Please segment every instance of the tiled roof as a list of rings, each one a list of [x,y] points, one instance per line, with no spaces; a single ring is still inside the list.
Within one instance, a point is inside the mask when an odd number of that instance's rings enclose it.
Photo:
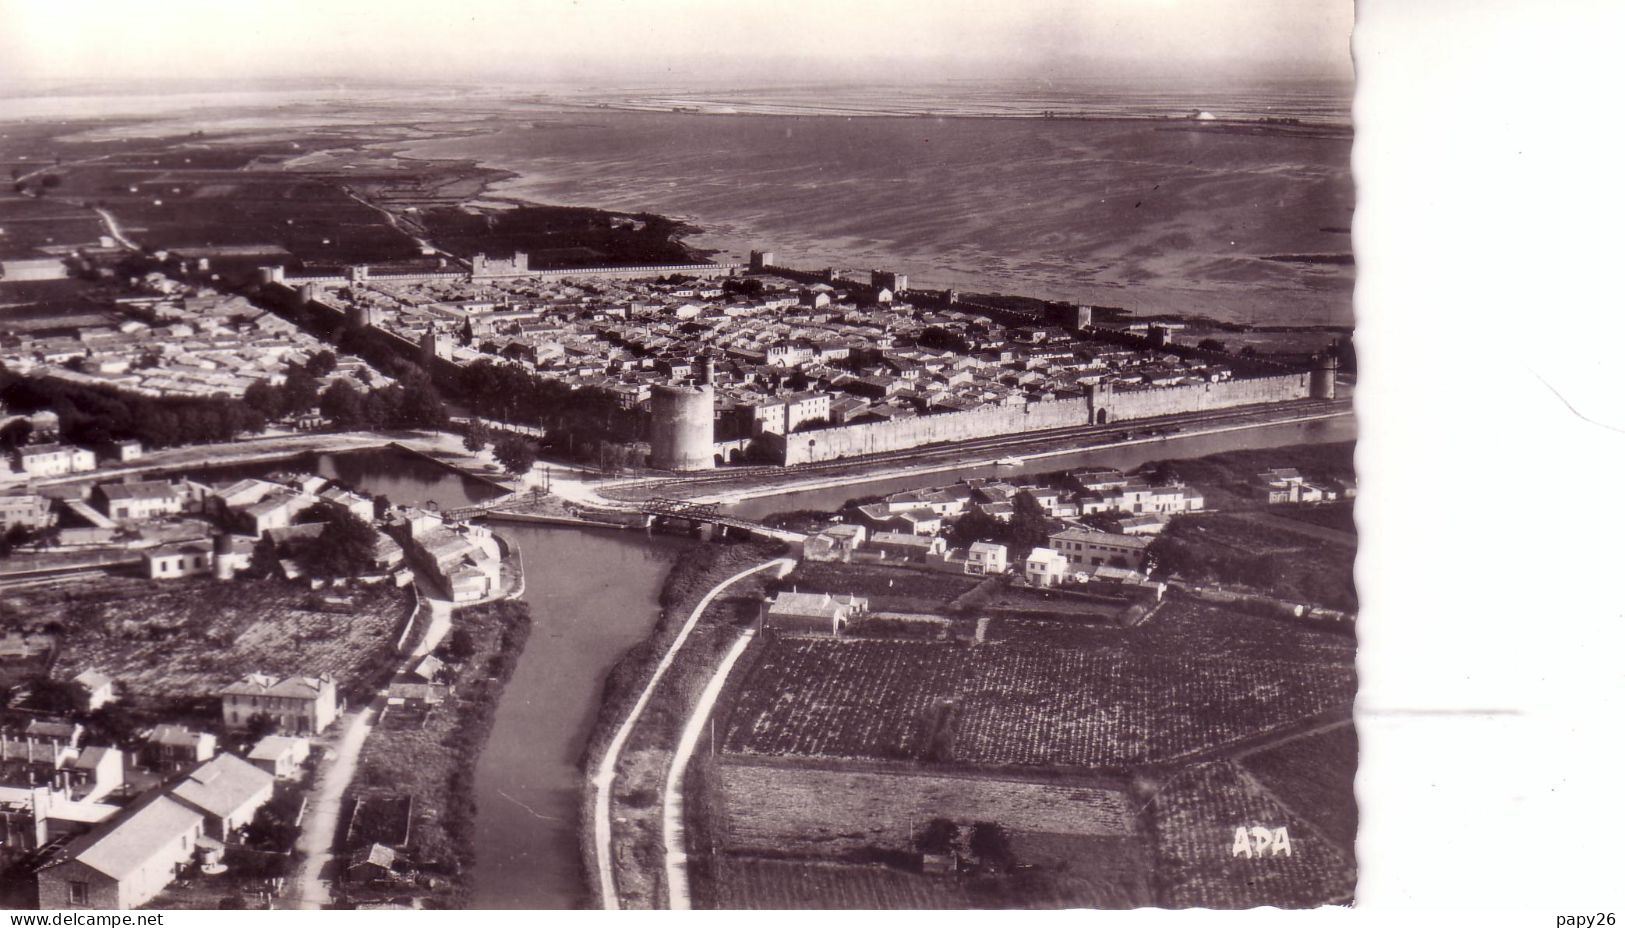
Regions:
[[[227,753],[218,755],[195,770],[182,782],[171,790],[173,796],[212,815],[224,817],[236,811],[275,781],[271,774],[232,754]]]
[[[203,820],[202,814],[155,790],[146,798],[127,808],[123,814],[115,816],[67,845],[56,862],[76,860],[116,880],[121,880],[136,872],[160,848],[179,836],[200,826]]]

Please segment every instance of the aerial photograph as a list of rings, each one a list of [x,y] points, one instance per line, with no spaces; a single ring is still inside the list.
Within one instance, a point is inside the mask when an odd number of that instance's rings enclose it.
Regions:
[[[1352,0],[1035,0],[1031,3],[519,0],[89,4],[70,23],[56,4],[0,1],[0,836],[0,910],[372,909],[1310,909],[1355,901],[1356,525]]]

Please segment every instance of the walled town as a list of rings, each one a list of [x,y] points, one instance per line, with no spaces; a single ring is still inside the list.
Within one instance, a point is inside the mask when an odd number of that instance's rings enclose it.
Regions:
[[[376,274],[363,265],[342,276],[290,277],[281,266],[262,269],[261,280],[283,300],[297,300],[358,327],[372,328],[440,363],[464,366],[500,359],[570,388],[606,390],[622,408],[644,412],[659,436],[649,451],[652,466],[687,471],[750,460],[792,465],[952,441],[1249,405],[1335,397],[1335,359],[1329,352],[1303,368],[1227,353],[1219,345],[1176,345],[1177,323],[1136,323],[1113,309],[1040,301],[1002,307],[963,300],[954,291],[910,291],[906,274],[876,270],[860,281],[829,268],[815,274],[777,267],[771,252],[753,252],[749,267],[707,266],[531,272],[524,252],[500,261],[475,254],[467,274],[441,271]]]
[[[225,222],[186,145],[116,179],[68,164],[49,188],[21,179],[2,208],[44,218],[64,241],[0,242],[0,906],[57,909],[470,906],[485,840],[471,785],[514,667],[538,654],[569,654],[568,627],[523,605],[571,585],[545,538],[596,532],[651,551],[677,534],[682,555],[655,567],[650,620],[590,683],[589,742],[551,793],[580,797],[567,822],[576,894],[602,907],[1297,906],[1348,901],[1353,885],[1352,463],[1349,444],[1327,440],[1182,458],[1163,443],[1348,416],[1346,342],[1316,352],[1236,350],[1172,317],[1141,318],[1113,307],[911,287],[904,272],[794,269],[761,250],[739,265],[688,255],[661,217],[509,211],[524,233],[435,235],[451,221],[405,196],[451,168],[356,182],[372,201],[320,173],[310,194],[363,230],[341,252],[285,230],[298,205]],[[728,499],[848,487],[847,504],[792,512],[730,511]],[[1064,466],[1048,472],[1020,457],[1146,446],[1145,464]],[[223,175],[277,188],[258,168],[304,154],[222,148]],[[521,243],[577,235],[624,259],[580,263],[573,239],[532,254]],[[150,169],[196,214],[176,220],[142,186]],[[199,245],[184,230],[206,218],[253,240]],[[862,497],[864,482],[908,481],[908,488]],[[996,472],[931,477],[944,461]]]

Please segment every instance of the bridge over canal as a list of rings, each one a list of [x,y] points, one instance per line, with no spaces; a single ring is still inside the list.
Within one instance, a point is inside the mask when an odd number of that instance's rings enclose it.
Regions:
[[[704,531],[739,532],[758,538],[798,544],[806,539],[806,535],[722,512],[718,504],[659,497],[652,497],[636,505],[615,506],[608,511],[621,515],[642,514],[644,527],[653,526],[658,520],[670,523],[688,523]],[[497,513],[518,514],[532,512],[542,507],[546,495],[540,491],[530,491],[501,497],[475,505],[443,511],[442,516],[447,520],[466,521]]]

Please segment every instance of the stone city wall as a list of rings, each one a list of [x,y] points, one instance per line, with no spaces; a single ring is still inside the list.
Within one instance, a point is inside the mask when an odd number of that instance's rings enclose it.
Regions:
[[[1282,402],[1309,398],[1309,373],[1303,372],[1283,375],[1234,380],[1225,382],[1182,386],[1141,388],[1137,389],[1114,388],[1106,409],[1108,422],[1248,405]]]
[[[935,443],[961,441],[1041,430],[1309,398],[1309,374],[1301,373],[1186,386],[1096,390],[1084,398],[986,408],[893,421],[851,425],[791,434],[787,436],[765,435],[771,452],[790,465],[904,450]]]
[[[689,264],[585,268],[534,269],[529,272],[530,277],[548,280],[577,277],[590,278],[629,279],[680,274],[701,277],[734,276],[741,266],[735,263],[718,264]]]

